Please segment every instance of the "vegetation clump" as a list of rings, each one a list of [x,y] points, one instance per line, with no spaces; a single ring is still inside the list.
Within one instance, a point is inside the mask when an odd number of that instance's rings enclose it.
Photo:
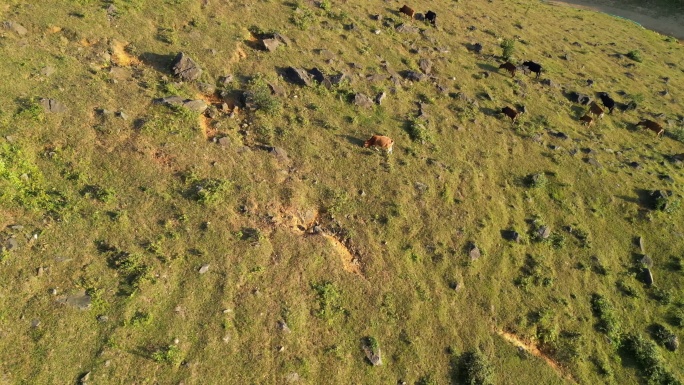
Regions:
[[[511,59],[513,54],[515,50],[515,41],[512,39],[505,39],[501,42],[500,46],[502,49],[502,58],[507,61]]]
[[[626,56],[631,59],[637,62],[641,63],[643,59],[640,51],[636,50],[631,50],[633,51],[629,51]]]
[[[456,382],[468,385],[493,385],[493,374],[491,365],[487,357],[483,353],[478,350],[471,350],[462,354],[459,359],[456,372]]]

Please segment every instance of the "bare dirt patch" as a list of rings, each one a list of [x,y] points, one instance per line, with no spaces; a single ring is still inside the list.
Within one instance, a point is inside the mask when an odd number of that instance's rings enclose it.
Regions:
[[[129,54],[126,50],[127,43],[114,40],[111,44],[110,48],[111,52],[111,59],[114,64],[118,66],[123,67],[134,66],[140,64],[140,60],[137,58]]]
[[[566,373],[560,365],[540,350],[539,350],[537,346],[531,343],[523,341],[514,334],[503,330],[497,330],[496,333],[508,342],[530,354],[543,360],[561,376],[574,383],[577,383],[572,376]]]

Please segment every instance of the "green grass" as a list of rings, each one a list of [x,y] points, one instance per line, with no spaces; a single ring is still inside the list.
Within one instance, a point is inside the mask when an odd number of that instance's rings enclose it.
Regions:
[[[664,37],[614,17],[522,0],[511,2],[432,2],[429,7],[439,15],[437,26],[395,15],[394,6],[372,2],[184,1],[177,0],[50,1],[33,4],[11,0],[0,5],[0,18],[20,23],[29,30],[24,37],[7,28],[0,31],[0,283],[0,383],[21,384],[75,383],[88,371],[92,383],[281,384],[299,377],[299,383],[430,384],[490,383],[549,384],[642,384],[655,372],[660,383],[683,376],[684,359],[661,342],[683,333],[684,211],[676,206],[684,194],[681,167],[671,156],[684,152],[678,118],[684,112],[677,84],[684,84],[684,49]],[[497,70],[504,39],[515,41],[513,59],[539,61],[554,84],[587,94],[607,90],[619,103],[638,102],[638,110],[610,113],[589,129],[577,122],[586,109],[569,101],[560,90],[520,73],[513,79]],[[350,75],[342,85],[301,87],[279,76],[289,66]],[[194,59],[204,71],[199,81],[217,87],[213,94],[193,82],[179,82],[168,68],[180,50]],[[154,104],[152,100],[173,95],[212,102],[212,113],[202,115],[184,108]],[[277,31],[292,41],[273,52],[263,51],[253,34]],[[431,79],[413,83],[401,77],[424,57],[432,60]],[[361,144],[375,133],[395,139],[393,154],[364,149]],[[672,190],[666,211],[651,209],[645,191]],[[504,106],[527,105],[527,114],[516,124],[496,113]],[[645,118],[659,120],[668,131],[661,139],[634,124]],[[352,104],[357,92],[373,97],[386,91],[382,104],[366,109]],[[653,259],[654,287],[643,284],[641,253]],[[558,365],[559,371],[501,335],[505,331]],[[46,113],[39,100],[55,98],[69,107],[66,113]],[[369,365],[362,343],[381,348],[383,366]],[[67,298],[86,292],[92,302],[86,311],[71,306]],[[420,33],[399,33],[395,28],[400,22],[420,28]],[[505,240],[501,232],[515,229],[522,242]],[[484,44],[481,56],[466,49],[473,41]],[[286,150],[287,159],[269,152],[271,146]],[[645,237],[645,252],[633,243],[635,236]],[[482,253],[476,261],[469,258],[473,243]],[[638,51],[641,64],[623,55]],[[270,84],[283,89],[283,96],[272,94]],[[543,226],[551,230],[548,239],[538,235]]]

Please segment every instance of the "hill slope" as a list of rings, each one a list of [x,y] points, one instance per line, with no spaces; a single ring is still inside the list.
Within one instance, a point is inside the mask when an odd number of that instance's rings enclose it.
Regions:
[[[122,383],[249,384],[294,383],[364,383],[464,384],[473,370],[499,384],[551,383],[682,383],[683,356],[667,349],[684,325],[682,171],[684,49],[678,42],[609,16],[526,1],[435,1],[428,5],[438,15],[436,27],[398,13],[400,2],[309,2],[185,0],[46,1],[38,5],[12,0],[1,8],[0,53],[0,189],[0,225],[4,247],[0,267],[0,383]],[[607,91],[620,105],[591,128],[578,124],[587,107],[572,101],[573,91],[597,99],[596,91]],[[532,59],[545,67],[540,78],[498,70],[504,40],[511,40],[515,64]],[[340,84],[296,84],[290,67],[346,77]],[[180,51],[203,69],[198,79],[182,81],[170,69]],[[396,140],[392,155],[363,148],[364,140],[378,132]],[[662,139],[635,124],[646,118],[660,122],[667,130]],[[527,111],[515,124],[498,112],[503,107],[523,104]],[[363,348],[381,352],[382,366],[371,366]],[[260,41],[273,37],[280,45],[270,53]],[[654,189],[672,193],[659,199],[649,195]],[[423,14],[428,2],[411,4]]]

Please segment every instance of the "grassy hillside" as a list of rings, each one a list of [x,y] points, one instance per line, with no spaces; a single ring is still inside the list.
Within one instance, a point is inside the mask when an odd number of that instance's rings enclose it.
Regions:
[[[675,338],[684,338],[684,225],[682,160],[672,156],[684,153],[684,47],[676,41],[608,16],[525,1],[444,0],[409,4],[419,12],[436,11],[437,26],[399,14],[399,2],[312,2],[188,0],[50,0],[36,3],[8,0],[0,8],[0,75],[0,287],[0,384],[351,384],[560,384],[680,384],[684,379],[682,348],[670,351]],[[570,100],[571,91],[595,97],[597,91],[607,91],[623,106],[635,101],[636,110],[616,110],[589,128],[578,123],[588,108]],[[288,66],[348,76],[342,84],[302,86],[286,79]],[[504,41],[513,46],[512,62],[537,61],[545,68],[540,78],[498,70]],[[170,69],[179,51],[189,55],[203,71],[197,81],[181,81]],[[363,148],[363,141],[377,132],[395,139],[393,154]],[[206,112],[154,102],[171,95],[210,104]],[[525,105],[527,111],[515,124],[498,112],[503,106]],[[659,121],[667,131],[663,137],[634,125],[644,118]],[[286,38],[272,53],[262,48],[260,39],[277,32]],[[356,106],[357,93],[373,98],[385,92],[381,105]],[[363,349],[381,355],[382,365],[372,366]],[[653,189],[672,192],[660,201],[648,195]],[[480,54],[470,50],[476,42],[484,46]],[[416,81],[408,71],[427,75]],[[647,285],[646,266],[655,283]]]

